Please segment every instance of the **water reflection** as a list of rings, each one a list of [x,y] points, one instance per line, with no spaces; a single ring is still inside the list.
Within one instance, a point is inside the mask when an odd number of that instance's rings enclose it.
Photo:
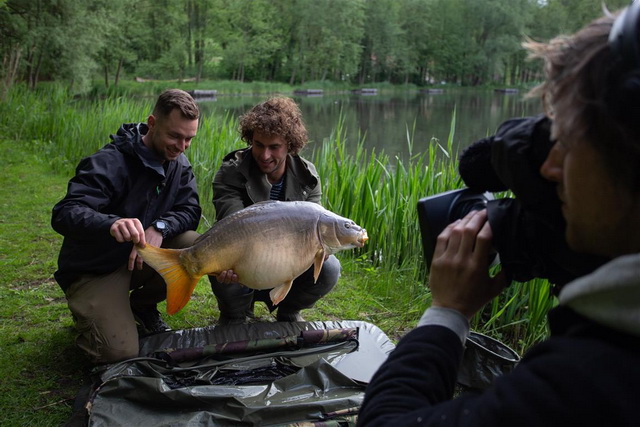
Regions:
[[[346,93],[317,96],[292,96],[299,104],[306,122],[312,142],[321,142],[330,135],[337,125],[341,113],[344,118],[347,142],[354,145],[364,135],[364,147],[369,150],[383,151],[388,155],[406,160],[410,155],[408,139],[413,139],[413,153],[426,151],[432,138],[436,138],[445,146],[451,133],[454,150],[465,147],[475,140],[494,133],[500,123],[509,118],[536,114],[540,112],[540,103],[536,100],[524,100],[524,93],[506,93],[489,90],[463,89],[447,89],[440,93],[423,93],[415,91],[391,95],[375,95]],[[204,114],[214,112],[239,116],[252,106],[264,100],[267,96],[220,96],[214,100],[200,101]]]

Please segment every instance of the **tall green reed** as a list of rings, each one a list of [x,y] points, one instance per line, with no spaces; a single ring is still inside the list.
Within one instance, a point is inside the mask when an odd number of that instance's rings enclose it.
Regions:
[[[80,159],[92,153],[109,142],[109,135],[114,134],[123,122],[144,121],[150,112],[148,101],[138,100],[129,100],[123,97],[105,99],[99,102],[72,98],[63,86],[55,85],[43,90],[30,91],[23,86],[17,86],[10,91],[7,101],[0,106],[0,126],[5,137],[30,144],[32,149],[48,161],[54,170],[70,175]]]

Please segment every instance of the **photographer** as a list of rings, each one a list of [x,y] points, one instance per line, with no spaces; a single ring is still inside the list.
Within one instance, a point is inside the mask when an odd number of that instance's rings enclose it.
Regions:
[[[490,278],[487,267],[495,236],[485,211],[475,211],[448,226],[437,239],[430,275],[433,302],[415,329],[405,336],[369,384],[358,421],[360,425],[536,425],[640,425],[640,414],[636,408],[640,378],[640,188],[640,100],[639,3],[634,3],[617,18],[601,17],[571,37],[559,37],[546,44],[528,43],[532,55],[545,61],[546,81],[533,91],[543,99],[551,125],[551,141],[556,141],[539,169],[542,177],[555,184],[566,226],[565,237],[571,250],[606,257],[609,262],[595,271],[563,285],[559,294],[559,306],[549,313],[550,339],[532,348],[512,372],[501,377],[484,393],[465,393],[452,398],[469,326],[469,319],[509,283],[503,273]]]

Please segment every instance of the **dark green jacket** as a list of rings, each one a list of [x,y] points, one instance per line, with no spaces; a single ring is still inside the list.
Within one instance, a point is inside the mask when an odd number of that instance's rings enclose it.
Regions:
[[[213,203],[216,210],[217,221],[233,213],[258,202],[270,200],[271,185],[268,181],[266,175],[260,171],[254,160],[249,147],[231,152],[224,157],[222,164],[215,176],[213,183]],[[287,169],[285,177],[285,201],[307,201],[319,203],[322,195],[320,179],[314,165],[310,162],[297,155],[287,155]]]

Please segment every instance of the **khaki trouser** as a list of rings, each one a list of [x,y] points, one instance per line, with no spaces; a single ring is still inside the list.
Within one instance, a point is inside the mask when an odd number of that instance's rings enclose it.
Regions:
[[[102,275],[85,274],[76,280],[66,291],[68,306],[73,315],[76,327],[79,333],[76,344],[89,355],[95,363],[109,363],[139,356],[138,332],[131,307],[148,307],[155,308],[156,304],[166,299],[166,285],[162,277],[146,264],[139,270],[129,271],[126,264],[113,272]],[[200,234],[193,231],[188,231],[166,242],[162,247],[179,248],[191,246]]]

